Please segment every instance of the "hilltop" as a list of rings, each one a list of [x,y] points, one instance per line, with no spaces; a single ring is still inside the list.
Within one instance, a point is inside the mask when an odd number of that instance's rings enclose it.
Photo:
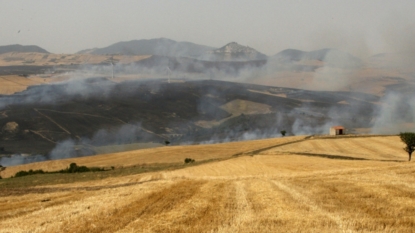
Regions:
[[[215,61],[219,60],[220,61],[238,61],[261,60],[266,60],[267,56],[259,52],[254,49],[247,46],[243,46],[235,42],[231,42],[220,48],[215,50],[209,51],[204,55],[203,59],[211,60]]]
[[[0,46],[0,54],[13,52],[24,53],[28,52],[45,53],[49,53],[49,52],[42,48],[38,46],[34,45],[22,45],[17,44],[13,45],[10,45]]]

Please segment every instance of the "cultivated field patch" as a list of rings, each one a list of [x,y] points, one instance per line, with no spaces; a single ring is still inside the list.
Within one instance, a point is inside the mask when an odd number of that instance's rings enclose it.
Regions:
[[[383,137],[320,139],[288,138],[226,144],[146,149],[148,156],[164,155],[167,160],[171,159],[164,150],[177,159],[188,150],[204,152],[218,155],[222,153],[229,155],[239,151],[244,151],[233,158],[172,170],[155,171],[146,173],[117,176],[64,184],[42,185],[42,176],[37,176],[39,186],[2,188],[6,179],[0,180],[0,188],[3,192],[20,190],[19,195],[0,195],[0,232],[412,232],[415,225],[414,209],[415,203],[415,187],[414,178],[415,168],[411,162],[405,162],[406,154],[397,143],[397,137]],[[322,154],[340,151],[343,157],[364,156],[364,160],[337,159],[301,154],[297,155],[290,149],[305,147],[314,154]],[[95,173],[85,173],[81,176],[91,176]],[[119,157],[127,161],[133,157]],[[27,177],[9,179],[18,181]],[[216,152],[208,146],[218,147]],[[288,140],[283,143],[275,143],[279,140]],[[385,159],[388,154],[394,154],[389,159]],[[242,143],[250,144],[244,148]]]

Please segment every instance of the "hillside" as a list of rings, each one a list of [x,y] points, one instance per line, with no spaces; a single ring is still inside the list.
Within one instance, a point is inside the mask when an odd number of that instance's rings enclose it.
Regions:
[[[324,48],[326,49],[323,49],[307,52],[299,50],[291,49],[284,50],[270,58],[285,62],[294,62],[315,61],[319,61],[323,62],[328,65],[341,68],[357,68],[363,65],[362,61],[358,58],[348,53],[335,49]]]
[[[134,232],[138,231],[159,232],[374,232],[411,232],[415,223],[413,212],[414,199],[413,174],[415,170],[411,163],[396,161],[405,161],[407,154],[402,150],[398,136],[388,137],[341,138],[286,138],[202,146],[167,147],[127,153],[98,156],[96,162],[88,157],[63,161],[56,169],[67,166],[68,162],[76,162],[81,165],[102,165],[109,166],[121,164],[129,165],[136,164],[136,167],[120,168],[104,172],[72,174],[47,174],[0,180],[0,200],[3,204],[0,210],[0,232]],[[164,162],[176,163],[166,170],[146,172],[151,163],[159,164]],[[295,152],[301,143],[320,144],[307,154]],[[336,157],[327,155],[331,147],[335,150],[351,149]],[[196,165],[178,165],[187,157],[196,158]],[[42,164],[32,164],[32,168],[27,165],[19,169],[42,168]],[[201,159],[219,158],[207,163],[198,163]],[[358,153],[361,160],[352,160],[354,153]],[[243,152],[237,157],[231,157],[234,152]],[[52,167],[52,162],[46,162],[45,167]]]
[[[218,49],[213,50],[208,52],[204,55],[202,59],[206,60],[219,61],[238,61],[261,60],[266,60],[267,56],[259,52],[254,49],[247,46],[242,46],[235,42],[232,42]]]
[[[187,57],[196,58],[202,55],[207,51],[214,49],[213,47],[195,44],[190,42],[179,42],[172,40],[164,38],[157,38],[159,39],[139,40],[135,40],[124,42],[119,42],[103,48],[86,49],[78,52],[79,55],[84,53],[101,55],[110,54],[133,55],[156,55],[160,56],[181,57]]]
[[[10,45],[0,46],[0,54],[13,52],[24,53],[32,52],[41,53],[49,53],[49,52],[42,48],[38,46],[32,45],[22,45],[17,44],[13,45]]]
[[[40,70],[45,67],[48,69],[58,66],[83,65],[95,65],[104,63],[108,63],[108,60],[112,58],[121,64],[137,62],[138,61],[149,57],[151,56],[138,56],[104,55],[82,54],[48,54],[37,52],[11,52],[9,53],[0,54],[0,75],[5,66],[6,67],[25,66],[29,68],[31,67]],[[5,74],[15,74],[15,72],[11,72]],[[43,74],[39,70],[36,74]],[[24,70],[24,67],[20,67],[20,70]]]
[[[163,142],[168,138],[173,144],[216,141],[241,140],[267,137],[280,134],[280,130],[284,129],[290,134],[319,133],[327,132],[325,125],[331,122],[345,125],[349,129],[369,127],[377,105],[371,103],[378,101],[379,97],[367,94],[347,92],[320,92],[246,84],[209,80],[200,81],[182,80],[170,83],[163,79],[151,81],[136,79],[124,81],[99,77],[31,86],[21,93],[10,96],[0,96],[0,128],[13,121],[19,125],[18,130],[12,132],[0,130],[1,146],[11,153],[32,154],[49,154],[53,148],[60,148],[65,140],[70,140],[69,146],[59,156],[76,156],[94,154],[94,147],[115,144],[126,144],[140,142]],[[339,116],[329,112],[345,112]],[[362,115],[357,119],[354,112],[358,112]]]

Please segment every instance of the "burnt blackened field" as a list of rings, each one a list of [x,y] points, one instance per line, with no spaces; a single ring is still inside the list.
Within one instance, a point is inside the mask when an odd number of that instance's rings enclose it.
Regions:
[[[11,96],[0,96],[0,148],[4,154],[39,154],[46,155],[64,142],[69,142],[64,150],[73,149],[71,156],[78,156],[95,154],[94,148],[98,146],[147,142],[164,143],[168,141],[174,144],[209,143],[225,141],[253,139],[280,135],[280,130],[286,130],[288,135],[322,133],[327,131],[330,125],[341,124],[351,129],[356,128],[369,127],[375,110],[374,102],[378,101],[378,97],[362,93],[344,92],[323,92],[235,83],[214,80],[169,82],[167,80],[127,81],[117,83],[105,78],[92,78],[50,85],[32,86],[25,91]],[[270,107],[267,111],[249,112],[244,113],[244,103],[259,104]],[[233,101],[239,101],[236,106],[238,113],[230,111],[222,106]],[[208,127],[199,122],[209,122]]]

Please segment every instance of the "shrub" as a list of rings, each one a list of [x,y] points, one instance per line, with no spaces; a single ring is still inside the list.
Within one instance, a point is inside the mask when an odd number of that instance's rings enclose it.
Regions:
[[[187,164],[187,163],[191,163],[195,162],[195,160],[190,158],[185,158],[184,162]]]
[[[79,166],[75,163],[71,163],[67,169],[60,170],[59,173],[75,173],[90,172],[101,171],[105,171],[103,170],[105,169],[96,167],[90,168],[89,168],[85,166]]]
[[[281,136],[285,136],[286,134],[286,130],[282,130],[280,133],[283,135]]]
[[[21,177],[31,175],[39,174],[43,174],[45,173],[42,169],[36,170],[29,169],[31,170],[27,171],[20,171],[16,173],[14,177]]]
[[[29,171],[20,171],[16,173],[14,177],[20,177],[25,176],[38,174],[53,173],[73,173],[90,172],[101,171],[105,171],[105,169],[97,167],[87,168],[89,167],[83,166],[79,166],[75,163],[71,163],[68,168],[55,172],[45,172],[42,170],[34,170],[30,169]]]

